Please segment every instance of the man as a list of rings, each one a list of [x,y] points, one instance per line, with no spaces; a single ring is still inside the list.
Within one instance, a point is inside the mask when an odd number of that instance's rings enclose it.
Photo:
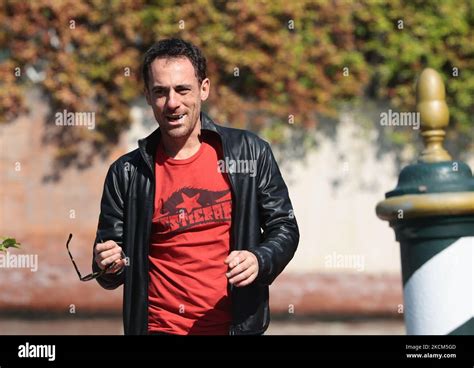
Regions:
[[[299,233],[286,186],[268,144],[250,132],[219,126],[201,111],[201,103],[209,97],[210,81],[206,74],[206,60],[198,48],[180,39],[166,39],[155,44],[145,54],[142,70],[147,103],[151,106],[159,126],[150,136],[139,141],[139,148],[123,156],[111,165],[105,180],[92,270],[108,268],[106,273],[97,279],[102,288],[113,289],[124,283],[124,334],[237,334],[248,335],[263,334],[269,323],[269,286],[291,260],[298,245]]]

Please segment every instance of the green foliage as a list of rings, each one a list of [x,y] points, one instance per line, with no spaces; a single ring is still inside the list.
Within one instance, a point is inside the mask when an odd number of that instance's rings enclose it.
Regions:
[[[26,75],[27,70],[33,68],[45,77],[34,82],[48,98],[52,111],[94,111],[96,115],[96,129],[62,129],[54,125],[54,119],[49,119],[47,136],[58,145],[58,158],[81,165],[87,164],[97,151],[107,153],[130,123],[129,108],[131,103],[143,94],[139,69],[142,53],[154,42],[162,37],[176,36],[189,40],[203,49],[207,57],[212,89],[208,107],[217,121],[268,132],[275,141],[282,139],[281,126],[287,125],[289,114],[295,117],[293,127],[310,128],[317,125],[318,116],[334,117],[339,103],[362,97],[371,97],[389,102],[393,107],[407,111],[415,110],[414,82],[423,68],[429,66],[438,70],[446,81],[448,102],[451,114],[451,140],[462,136],[467,149],[474,135],[470,118],[473,113],[474,77],[473,6],[471,1],[402,0],[322,1],[307,0],[293,1],[230,1],[216,0],[147,2],[143,0],[107,1],[39,0],[32,2],[4,0],[0,5],[0,121],[8,121],[30,108],[24,92],[34,84]],[[395,137],[396,142],[412,140],[402,132]],[[89,142],[96,150],[82,149],[82,142]],[[21,76],[15,76],[16,67],[21,69]],[[453,68],[458,68],[459,76],[453,76]]]
[[[472,30],[474,25],[474,3],[467,1],[444,0],[414,1],[394,0],[389,2],[373,0],[366,0],[355,7],[354,22],[358,31],[358,50],[363,55],[371,74],[371,97],[388,100],[392,106],[404,111],[415,111],[415,82],[424,67],[431,67],[437,70],[443,78],[447,89],[447,102],[450,109],[450,139],[458,141],[466,149],[474,149],[473,141],[474,133],[472,118],[474,111],[473,97],[474,93],[474,42]],[[393,135],[394,143],[405,143],[413,138],[412,132],[406,130]],[[403,20],[403,28],[398,27]]]
[[[0,251],[6,251],[8,247],[9,248],[13,247],[14,248],[19,248],[20,245],[22,245],[15,240],[17,239],[11,238],[3,238],[2,236],[2,243],[0,243]]]

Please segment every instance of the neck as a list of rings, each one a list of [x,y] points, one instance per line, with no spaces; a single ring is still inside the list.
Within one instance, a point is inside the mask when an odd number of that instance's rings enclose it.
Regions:
[[[192,156],[198,151],[201,144],[201,124],[200,117],[193,130],[188,136],[176,138],[170,136],[166,134],[162,134],[162,141],[165,152],[169,157],[176,159],[186,159]]]

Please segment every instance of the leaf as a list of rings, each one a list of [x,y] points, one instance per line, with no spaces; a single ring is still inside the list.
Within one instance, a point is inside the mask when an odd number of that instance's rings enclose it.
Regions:
[[[5,238],[1,244],[0,245],[0,251],[4,251],[8,248],[21,248],[19,247],[21,244],[17,242],[15,238]]]

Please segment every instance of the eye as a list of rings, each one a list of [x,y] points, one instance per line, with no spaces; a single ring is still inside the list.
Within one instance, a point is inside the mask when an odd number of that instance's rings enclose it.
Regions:
[[[176,91],[182,95],[188,94],[187,93],[191,90],[188,88],[181,88]]]
[[[165,90],[161,88],[156,88],[158,89],[154,89],[153,92],[154,94],[159,96],[163,96],[166,92]]]

